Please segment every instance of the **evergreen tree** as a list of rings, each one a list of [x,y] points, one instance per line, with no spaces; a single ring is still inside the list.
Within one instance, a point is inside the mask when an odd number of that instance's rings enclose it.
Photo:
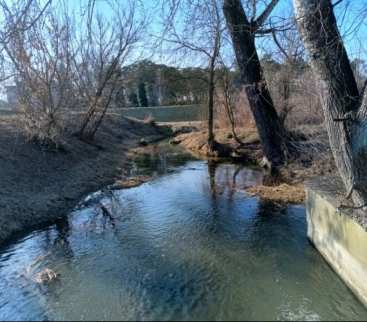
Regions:
[[[129,102],[132,107],[136,107],[139,106],[138,98],[135,92],[131,92],[128,96]]]
[[[145,83],[141,82],[140,81],[138,88],[139,102],[141,107],[147,107],[148,105],[148,101],[146,92]]]

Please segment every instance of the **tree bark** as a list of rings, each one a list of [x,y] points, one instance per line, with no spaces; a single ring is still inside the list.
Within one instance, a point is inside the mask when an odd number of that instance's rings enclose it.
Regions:
[[[312,70],[320,83],[320,93],[330,144],[336,164],[347,191],[347,197],[352,197],[356,207],[365,207],[367,199],[367,188],[366,184],[367,172],[366,162],[367,132],[366,112],[367,106],[367,94],[360,93],[341,37],[338,29],[336,20],[333,10],[333,6],[330,0],[293,0],[299,29],[305,46],[309,53]]]
[[[270,162],[271,166],[275,168],[284,164],[286,152],[285,137],[285,132],[281,124],[273,103],[263,72],[255,45],[255,25],[249,22],[243,8],[240,0],[224,0],[223,10],[231,36],[236,57],[240,72],[242,85],[244,86],[252,113],[254,117],[260,139],[266,159]]]
[[[214,96],[214,92],[215,86],[214,82],[215,70],[214,72],[215,64],[214,59],[211,59],[209,75],[208,94],[208,143],[209,151],[213,153],[214,147]]]
[[[209,152],[212,153],[215,149],[214,126],[214,105],[215,83],[215,72],[216,62],[218,58],[220,52],[221,40],[221,34],[218,26],[216,32],[212,56],[210,57],[209,66],[208,92],[208,142]],[[217,13],[217,8],[216,11]]]

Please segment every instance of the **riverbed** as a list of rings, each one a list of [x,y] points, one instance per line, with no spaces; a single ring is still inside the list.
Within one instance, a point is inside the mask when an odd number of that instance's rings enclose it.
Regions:
[[[192,159],[176,152],[170,155],[162,154],[137,159],[132,172],[154,175],[154,179],[135,188],[116,190],[104,189],[88,196],[66,219],[44,229],[33,232],[0,250],[0,320],[274,320],[367,320],[367,311],[331,269],[309,242],[306,235],[305,209],[303,205],[286,205],[264,202],[243,192],[248,187],[261,182],[263,174],[259,170],[229,163],[220,164]],[[58,276],[50,282],[38,283],[35,277],[46,268]]]

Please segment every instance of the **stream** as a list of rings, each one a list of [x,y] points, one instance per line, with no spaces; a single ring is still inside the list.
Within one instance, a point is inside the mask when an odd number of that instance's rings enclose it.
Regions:
[[[215,164],[193,159],[184,153],[167,150],[139,157],[133,163],[132,174],[154,174],[154,180],[134,188],[111,191],[107,189],[91,194],[66,218],[47,228],[33,232],[0,250],[0,320],[259,320],[367,320],[367,311],[332,270],[308,241],[304,205],[282,205],[261,201],[257,198],[248,196],[243,190],[247,187],[262,182],[262,171],[229,163]],[[58,275],[52,282],[38,283],[36,278],[46,268]]]

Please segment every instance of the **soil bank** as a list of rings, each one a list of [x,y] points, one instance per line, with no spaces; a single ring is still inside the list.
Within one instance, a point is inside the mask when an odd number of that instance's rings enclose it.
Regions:
[[[87,194],[116,181],[125,179],[129,162],[127,153],[130,148],[138,146],[140,142],[148,143],[162,139],[166,136],[165,131],[155,125],[124,118],[120,116],[108,115],[104,123],[98,132],[94,144],[89,144],[81,141],[71,135],[65,137],[64,147],[66,151],[55,151],[41,147],[36,144],[28,142],[16,126],[16,116],[0,116],[0,176],[1,180],[0,193],[0,245],[4,244],[10,238],[14,236],[56,221],[64,216]]]

